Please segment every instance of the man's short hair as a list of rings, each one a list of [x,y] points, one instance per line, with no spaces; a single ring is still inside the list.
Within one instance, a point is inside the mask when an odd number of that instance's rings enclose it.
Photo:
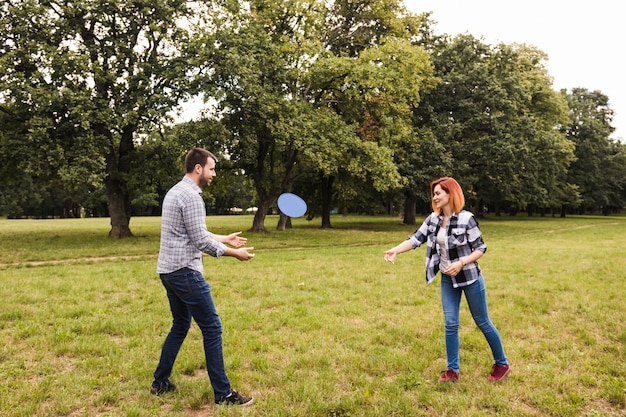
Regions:
[[[199,164],[202,166],[205,166],[209,158],[211,158],[217,162],[215,155],[205,149],[201,148],[192,148],[187,154],[185,160],[185,165],[186,173],[191,173],[196,165]]]

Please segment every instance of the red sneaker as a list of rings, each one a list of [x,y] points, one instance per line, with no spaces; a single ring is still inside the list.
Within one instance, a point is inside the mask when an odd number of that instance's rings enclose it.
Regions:
[[[509,374],[510,370],[510,366],[508,365],[500,365],[494,364],[492,368],[492,372],[488,378],[489,381],[499,381],[503,379]]]
[[[449,369],[445,371],[441,371],[441,376],[438,381],[439,382],[441,383],[446,382],[455,382],[459,380],[459,372],[457,372],[451,369]]]

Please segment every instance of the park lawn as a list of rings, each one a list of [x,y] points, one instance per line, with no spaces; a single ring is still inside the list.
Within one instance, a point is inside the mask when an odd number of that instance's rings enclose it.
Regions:
[[[194,325],[181,351],[172,378],[179,390],[156,398],[147,391],[170,320],[166,297],[155,271],[160,218],[135,216],[130,225],[136,237],[119,241],[108,240],[109,219],[27,220],[0,220],[0,416],[455,416],[622,416],[626,414],[626,343],[624,271],[626,266],[626,217],[578,216],[566,218],[490,217],[480,220],[488,251],[480,262],[486,280],[491,317],[501,334],[513,371],[501,384],[486,381],[492,364],[489,349],[463,301],[461,315],[461,380],[455,384],[437,384],[437,378],[446,365],[438,281],[426,287],[424,276],[424,247],[399,256],[394,266],[382,260],[383,251],[405,239],[416,227],[402,226],[396,217],[333,216],[333,230],[320,230],[318,220],[293,219],[294,228],[283,232],[273,231],[278,217],[270,215],[265,223],[272,233],[246,234],[257,255],[251,262],[205,258],[205,270],[223,323],[226,368],[234,388],[255,397],[255,404],[245,408],[220,408],[213,405],[211,388],[206,376],[200,331]],[[208,216],[209,229],[221,234],[250,228],[252,216]]]

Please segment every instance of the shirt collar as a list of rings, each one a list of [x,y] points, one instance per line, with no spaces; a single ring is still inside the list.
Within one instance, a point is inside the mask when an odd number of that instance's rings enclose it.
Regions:
[[[199,194],[203,193],[202,192],[202,190],[191,178],[186,175],[185,174],[182,181],[189,185],[190,186]]]
[[[454,212],[456,213],[453,213],[450,217],[450,219],[458,217],[458,215],[459,213]],[[441,219],[443,219],[443,211],[440,211],[439,215],[438,213],[438,218]]]

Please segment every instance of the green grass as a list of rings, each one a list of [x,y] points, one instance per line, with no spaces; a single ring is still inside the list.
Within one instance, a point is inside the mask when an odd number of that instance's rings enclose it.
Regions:
[[[506,382],[495,384],[486,381],[492,360],[486,341],[473,323],[464,300],[461,312],[461,382],[449,386],[435,382],[446,363],[438,283],[425,287],[423,248],[400,256],[395,265],[383,262],[383,251],[404,239],[414,230],[389,217],[333,216],[334,230],[320,230],[318,221],[294,220],[294,229],[264,234],[246,234],[257,255],[251,262],[205,258],[205,276],[210,283],[223,324],[226,368],[234,388],[255,397],[255,405],[244,409],[215,407],[205,370],[200,332],[194,325],[180,353],[172,379],[180,389],[157,398],[147,392],[170,321],[166,297],[155,271],[160,218],[135,217],[130,224],[136,237],[119,241],[108,240],[109,219],[41,220],[0,220],[0,416],[437,416],[626,416],[626,290],[624,286],[626,217],[515,218],[482,218],[481,225],[489,250],[480,262],[486,279],[491,317],[501,333],[513,370]],[[250,228],[251,216],[207,217],[209,229],[221,234]],[[265,225],[272,230],[278,218],[270,215]]]

